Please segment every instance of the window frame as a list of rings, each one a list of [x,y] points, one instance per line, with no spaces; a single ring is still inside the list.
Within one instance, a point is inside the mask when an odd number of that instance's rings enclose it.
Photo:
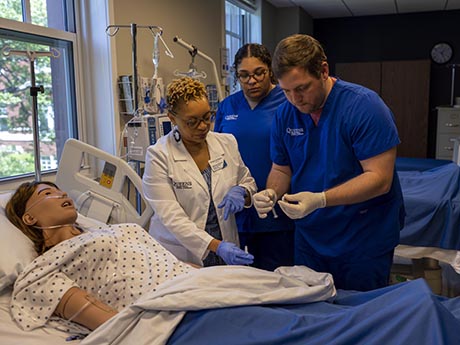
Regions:
[[[257,9],[261,6],[258,6],[254,9],[249,7],[243,3],[233,0],[225,0],[225,21],[224,25],[225,33],[225,45],[229,52],[229,66],[233,67],[233,61],[236,51],[232,51],[231,45],[227,39],[229,37],[238,39],[240,42],[239,47],[247,43],[261,43],[260,11]],[[227,4],[238,8],[239,14],[238,26],[241,34],[228,30],[227,29]],[[234,78],[234,73],[231,68],[228,78],[230,93],[236,92],[240,90],[240,85]]]
[[[67,90],[67,92],[74,92],[75,105],[71,105],[75,113],[71,115],[69,127],[74,129],[68,133],[69,137],[79,138],[84,137],[85,119],[81,112],[82,108],[81,99],[81,87],[80,82],[81,66],[79,53],[80,49],[78,36],[75,32],[60,30],[24,22],[4,18],[0,18],[0,28],[5,31],[9,31],[32,36],[37,36],[37,43],[42,43],[40,37],[53,40],[59,40],[68,42],[72,48],[68,53],[72,54],[71,58],[73,65],[73,76],[70,81],[72,90]],[[0,184],[11,182],[15,185],[20,181],[34,176],[35,171],[17,175],[0,178]],[[69,29],[75,31],[75,22],[79,22],[77,8],[74,9],[72,18],[69,18]],[[55,175],[56,170],[48,170],[44,171],[44,167],[41,166],[41,176]]]

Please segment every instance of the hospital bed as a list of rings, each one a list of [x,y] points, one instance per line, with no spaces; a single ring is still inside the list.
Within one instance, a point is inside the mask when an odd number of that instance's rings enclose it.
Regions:
[[[142,199],[142,181],[138,174],[122,159],[109,154],[92,146],[75,139],[68,139],[65,144],[56,178],[56,184],[67,193],[75,202],[79,213],[93,219],[109,224],[132,222],[145,227],[152,216],[153,212],[149,204]]]
[[[435,296],[423,280],[416,280],[365,293],[339,290],[335,296],[329,282],[322,278],[306,287],[323,298],[312,299],[307,296],[294,297],[299,289],[286,288],[284,284],[272,284],[263,271],[241,266],[214,267],[196,270],[202,277],[195,275],[190,283],[183,275],[161,285],[147,298],[143,298],[132,307],[124,309],[119,315],[100,327],[85,339],[68,339],[69,334],[50,328],[42,328],[28,332],[20,330],[11,318],[9,311],[12,285],[19,272],[35,258],[32,243],[5,218],[4,207],[11,193],[2,193],[0,197],[0,329],[0,344],[41,345],[79,344],[83,345],[122,344],[212,344],[252,345],[261,344],[386,344],[390,343],[445,344],[460,343],[460,300]],[[147,205],[140,214],[131,201],[133,190],[141,191],[140,180],[123,161],[80,142],[72,140],[66,143],[57,179],[58,184],[76,200],[85,214],[80,213],[77,222],[87,227],[109,222],[135,222],[144,226],[151,212]],[[246,272],[247,279],[219,279],[220,275],[233,270]],[[87,167],[88,159],[93,159],[103,173],[91,173]],[[278,300],[263,299],[274,290],[280,291],[282,298]],[[252,288],[257,289],[265,285],[269,288],[266,293],[251,292]],[[293,279],[301,281],[305,275],[294,272]],[[101,207],[102,211],[89,211],[94,207]],[[165,331],[164,324],[168,325],[170,331]],[[217,289],[216,295],[208,292]],[[113,165],[107,168],[106,161]],[[232,294],[236,301],[229,299]],[[83,157],[89,153],[91,158]]]
[[[454,162],[447,160],[408,158],[398,158],[396,162],[396,168],[402,188],[406,212],[405,225],[400,234],[400,244],[395,251],[395,265],[405,264],[404,259],[411,259],[414,271],[410,274],[414,277],[423,277],[424,272],[423,265],[428,266],[429,270],[441,270],[437,262],[446,263],[456,272],[460,275],[460,167]]]
[[[86,227],[98,226],[102,224],[127,223],[136,223],[146,228],[153,213],[151,206],[144,202],[141,194],[142,184],[141,178],[137,175],[127,162],[90,145],[74,139],[69,139],[65,144],[56,179],[56,184],[63,190],[67,192],[74,201],[79,214],[77,222]],[[0,242],[0,344],[31,344],[38,345],[43,338],[43,344],[68,344],[61,333],[50,329],[29,334],[20,331],[12,322],[9,312],[9,302],[12,285],[20,271],[36,257],[32,243],[6,219],[4,208],[11,195],[11,192],[0,192],[0,231],[2,240]],[[18,334],[25,335],[19,339]]]

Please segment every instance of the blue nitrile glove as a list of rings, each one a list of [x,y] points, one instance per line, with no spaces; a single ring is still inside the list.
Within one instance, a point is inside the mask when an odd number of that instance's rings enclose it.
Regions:
[[[218,208],[224,208],[224,220],[228,219],[229,214],[233,214],[242,210],[243,210],[245,202],[245,197],[246,191],[244,187],[238,186],[233,186],[224,197],[222,201],[218,206]]]
[[[234,243],[222,241],[218,246],[216,254],[222,258],[228,265],[248,265],[253,263],[254,257],[250,254],[244,251],[237,247]]]

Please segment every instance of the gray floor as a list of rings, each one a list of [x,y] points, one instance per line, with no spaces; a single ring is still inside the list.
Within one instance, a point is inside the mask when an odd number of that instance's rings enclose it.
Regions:
[[[442,295],[448,297],[455,297],[460,296],[460,275],[455,272],[450,265],[440,263],[436,260],[423,258],[425,259],[409,259],[404,263],[399,262],[393,264],[390,279],[390,284],[395,284],[409,280],[421,278],[425,279],[427,283],[431,288],[435,294]]]

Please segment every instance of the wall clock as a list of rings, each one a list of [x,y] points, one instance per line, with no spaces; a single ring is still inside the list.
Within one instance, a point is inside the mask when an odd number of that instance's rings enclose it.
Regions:
[[[444,42],[441,42],[436,44],[432,47],[430,55],[431,55],[431,58],[435,63],[440,64],[444,64],[450,61],[453,56],[453,50],[452,46],[448,43]]]

